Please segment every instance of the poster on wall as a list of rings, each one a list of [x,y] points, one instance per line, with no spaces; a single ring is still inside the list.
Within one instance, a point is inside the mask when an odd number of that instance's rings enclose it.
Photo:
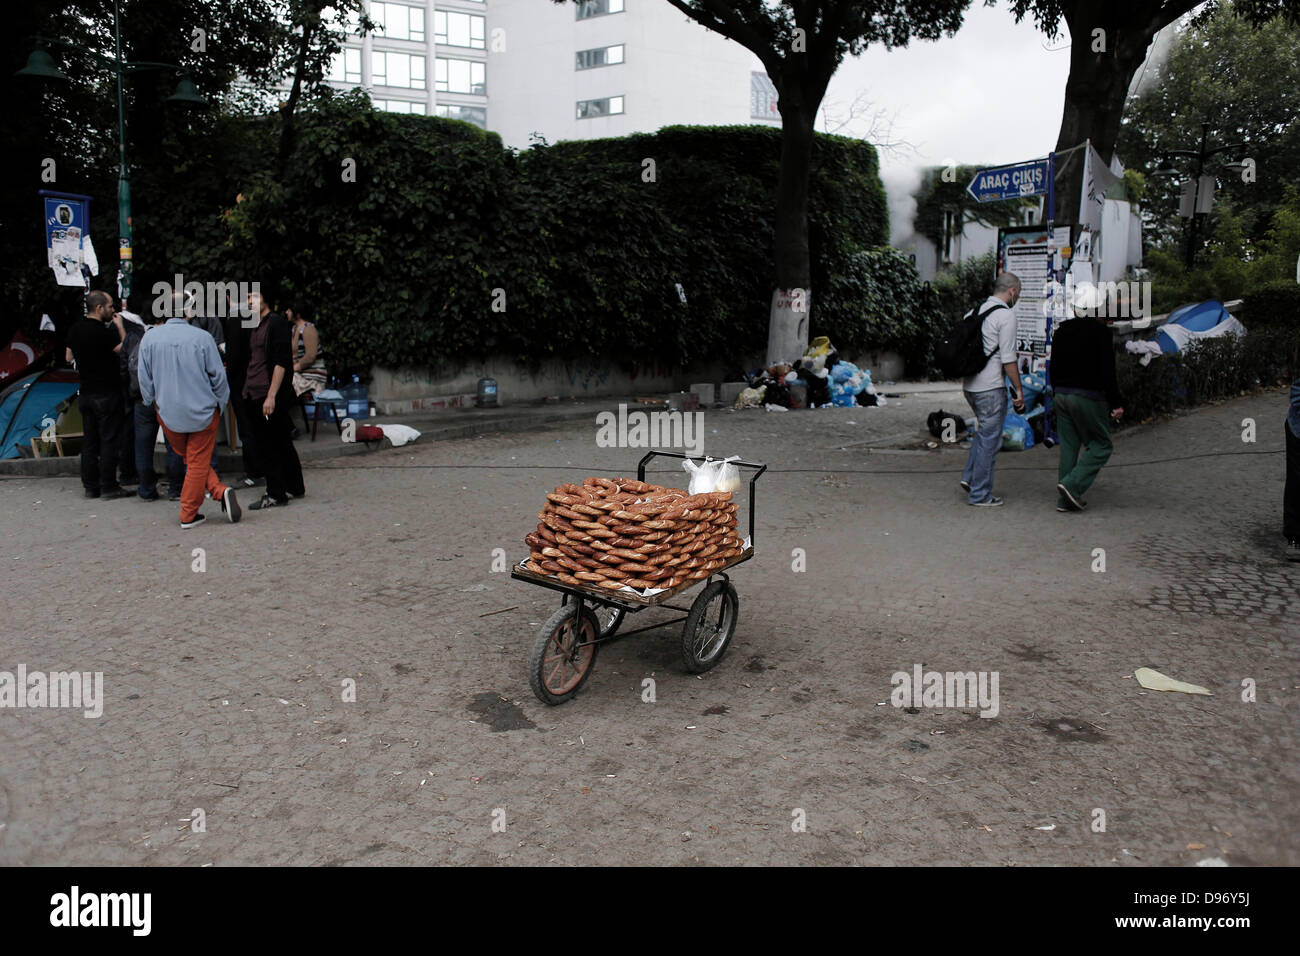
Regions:
[[[1070,268],[1073,251],[1072,240],[1077,232],[1076,226],[1056,225],[1052,236],[1055,253],[1049,270],[1047,226],[1041,225],[999,228],[997,252],[997,271],[1011,272],[1021,279],[1022,287],[1021,296],[1013,310],[1016,321],[1016,346],[1018,361],[1022,371],[1041,371],[1045,365],[1047,354],[1047,315],[1062,315],[1065,305],[1065,274]]]
[[[88,231],[90,197],[74,194],[63,194],[42,190],[47,256],[47,263],[54,272],[57,284],[61,286],[86,287],[85,268],[93,275],[98,275],[98,264],[91,246]]]

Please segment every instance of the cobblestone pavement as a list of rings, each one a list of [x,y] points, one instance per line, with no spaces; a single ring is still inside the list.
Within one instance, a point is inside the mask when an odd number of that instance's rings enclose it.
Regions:
[[[863,444],[915,429],[936,401],[811,413],[706,412],[706,450],[770,463],[758,484],[757,557],[733,572],[741,603],[739,630],[723,663],[699,678],[683,671],[677,626],[607,645],[578,698],[550,709],[528,691],[528,651],[559,596],[492,571],[498,547],[516,561],[546,490],[591,474],[633,474],[639,450],[596,448],[594,420],[339,459],[307,469],[308,496],[285,510],[246,516],[182,532],[168,503],[83,501],[76,478],[0,480],[7,626],[0,638],[0,671],[103,671],[105,704],[98,720],[67,709],[0,710],[0,864],[346,864],[473,863],[1189,865],[1214,856],[1234,865],[1300,863],[1297,710],[1300,567],[1280,561],[1283,394],[1270,392],[1124,432],[1082,515],[1055,512],[1055,449],[1001,455],[996,484],[1004,509],[969,509],[956,483],[963,453],[953,447],[914,452]],[[889,705],[892,673],[925,670],[998,672],[999,714],[983,719],[974,707],[903,709]],[[1142,665],[1211,689],[1211,697],[1144,691],[1130,675]],[[1242,443],[1245,417],[1259,421],[1259,442]],[[345,679],[355,680],[356,702],[342,700]],[[655,680],[655,702],[643,701],[644,679]],[[791,570],[803,548],[807,571]]]

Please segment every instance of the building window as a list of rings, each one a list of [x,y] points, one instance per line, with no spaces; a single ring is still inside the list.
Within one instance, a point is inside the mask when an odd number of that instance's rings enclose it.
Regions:
[[[751,119],[773,120],[780,118],[778,110],[778,93],[769,76],[765,73],[756,71],[751,73]]]
[[[577,118],[581,119],[620,114],[624,113],[624,96],[615,96],[605,98],[577,101]]]
[[[436,61],[436,91],[445,92],[485,95],[485,62],[438,57]]]
[[[382,2],[371,2],[370,15],[377,25],[375,36],[421,42],[425,41],[425,14],[423,9],[398,3]]]
[[[483,129],[487,129],[486,118],[486,110],[480,107],[464,106],[453,104],[440,104],[435,107],[436,115],[446,118],[466,121]]]
[[[576,5],[576,19],[581,20],[603,15],[620,13],[624,11],[624,0],[583,0]]]
[[[611,65],[623,64],[624,60],[625,45],[620,44],[603,48],[592,49],[576,52],[576,69],[580,71]]]
[[[426,89],[426,66],[424,56],[390,52],[375,52],[372,57],[372,81],[374,85],[410,89]]]
[[[376,99],[371,101],[376,109],[394,113],[426,115],[426,103],[418,102],[402,100],[392,100]]]
[[[346,47],[332,58],[328,79],[336,82],[361,84],[361,50]]]
[[[435,42],[439,44],[477,49],[485,49],[485,17],[450,11],[434,11],[435,31]]]

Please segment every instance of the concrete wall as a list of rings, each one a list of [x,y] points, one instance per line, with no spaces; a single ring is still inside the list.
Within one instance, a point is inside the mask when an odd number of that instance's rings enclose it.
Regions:
[[[611,361],[569,362],[550,360],[534,368],[517,364],[502,356],[485,361],[441,368],[374,369],[368,396],[381,415],[405,414],[420,409],[461,406],[472,403],[480,377],[497,379],[499,402],[504,405],[534,402],[549,397],[588,397],[665,396],[696,383],[712,383],[716,386],[731,379],[732,364],[722,361],[684,369],[655,363],[625,367]],[[898,381],[903,375],[903,362],[896,352],[879,351],[855,355],[846,353],[845,358],[861,368],[871,369],[873,382]],[[762,355],[757,353],[741,360],[743,368],[757,368],[762,363]]]
[[[694,382],[724,381],[724,363],[688,369],[654,363],[624,367],[611,361],[569,362],[549,359],[536,367],[522,366],[503,356],[482,361],[441,368],[374,369],[368,395],[381,414],[402,414],[413,410],[464,404],[476,393],[478,378],[486,377],[497,379],[499,402],[504,405],[532,402],[549,397],[665,396]]]

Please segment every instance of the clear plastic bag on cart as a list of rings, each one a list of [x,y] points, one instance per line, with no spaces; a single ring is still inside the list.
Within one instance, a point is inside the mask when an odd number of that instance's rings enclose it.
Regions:
[[[691,475],[688,490],[690,494],[701,494],[714,491],[718,478],[718,469],[723,463],[707,457],[703,462],[698,464],[688,458],[683,461],[683,469]]]
[[[715,485],[713,490],[719,492],[727,492],[734,493],[739,491],[741,483],[738,468],[732,463],[739,460],[739,456],[731,456],[719,463]]]

